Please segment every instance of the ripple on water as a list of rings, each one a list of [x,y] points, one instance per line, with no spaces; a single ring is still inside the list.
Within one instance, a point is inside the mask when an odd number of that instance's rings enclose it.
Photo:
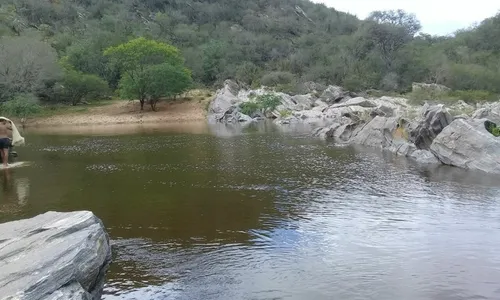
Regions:
[[[86,192],[96,198],[96,213],[104,218],[113,241],[114,259],[108,278],[105,299],[389,299],[421,300],[426,299],[500,299],[500,291],[495,279],[500,277],[500,257],[497,253],[500,246],[500,213],[499,182],[492,178],[453,169],[417,166],[403,159],[375,151],[346,148],[339,149],[304,137],[249,135],[220,139],[202,135],[139,136],[76,138],[57,144],[35,146],[49,157],[58,156],[57,167],[76,168],[76,174],[83,174],[89,187]],[[119,186],[122,199],[115,200],[105,189],[92,191],[109,182]],[[68,172],[67,180],[82,180]],[[80,199],[80,205],[95,199]],[[66,201],[64,208],[72,208]]]

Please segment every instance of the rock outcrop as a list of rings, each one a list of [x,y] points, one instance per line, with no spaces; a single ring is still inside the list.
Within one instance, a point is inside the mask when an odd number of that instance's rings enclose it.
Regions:
[[[426,104],[423,108],[423,112],[422,117],[419,121],[418,125],[410,131],[409,136],[410,141],[414,143],[418,149],[428,150],[436,136],[447,126],[453,121],[453,118],[443,105],[427,106]]]
[[[471,119],[467,120],[461,119],[457,119],[444,129],[434,140],[431,146],[431,150],[443,164],[449,165],[471,170],[477,170],[494,174],[500,174],[500,138],[494,137],[491,133],[487,131],[485,125],[486,119]]]
[[[426,105],[420,106],[412,105],[409,100],[401,97],[369,97],[371,96],[360,97],[338,86],[321,86],[311,82],[303,84],[307,94],[292,96],[270,90],[264,87],[254,90],[248,90],[228,81],[218,93],[209,113],[219,121],[225,123],[238,123],[247,124],[259,118],[272,118],[285,132],[304,125],[311,128],[312,134],[323,139],[329,139],[338,144],[360,145],[379,148],[424,164],[439,164],[443,163],[471,169],[483,170],[493,173],[498,166],[497,161],[485,154],[484,161],[493,164],[488,168],[479,166],[483,163],[478,161],[477,166],[471,162],[475,159],[471,152],[462,159],[468,163],[462,163],[457,159],[463,151],[467,152],[474,138],[483,145],[497,142],[491,134],[485,136],[477,135],[482,131],[469,129],[470,136],[453,134],[457,141],[446,141],[446,136],[453,127],[446,131],[452,124],[471,124],[476,120],[487,120],[500,124],[500,102],[485,104],[475,107],[463,101],[457,101],[447,109],[444,105]],[[254,100],[265,94],[272,94],[281,100],[276,110],[264,113],[245,115],[240,112],[240,104]],[[413,90],[434,93],[449,92],[449,88],[436,84],[414,83]],[[481,154],[483,150],[476,152]]]
[[[86,300],[100,299],[104,282],[105,275],[111,260],[111,250],[107,233],[100,220],[90,212],[83,211],[68,213],[49,212],[29,219],[0,224],[0,299],[47,300],[61,299]]]
[[[473,113],[472,118],[475,119],[487,119],[495,123],[500,124],[500,102],[495,102],[497,103],[490,103],[483,106]]]
[[[221,121],[227,113],[229,109],[237,103],[238,103],[238,96],[239,88],[238,84],[231,80],[226,80],[223,87],[216,92],[215,98],[211,102],[208,109],[209,115],[209,120],[214,121]]]

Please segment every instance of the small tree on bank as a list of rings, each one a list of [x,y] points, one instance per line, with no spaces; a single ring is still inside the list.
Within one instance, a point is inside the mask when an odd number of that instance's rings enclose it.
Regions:
[[[104,54],[111,57],[111,62],[115,64],[119,67],[123,74],[120,84],[120,94],[122,98],[135,98],[139,99],[142,111],[146,100],[148,100],[154,112],[158,101],[161,97],[167,97],[179,94],[187,89],[191,83],[191,72],[184,67],[184,61],[178,49],[168,44],[146,39],[141,37],[115,47],[111,47],[106,50]]]

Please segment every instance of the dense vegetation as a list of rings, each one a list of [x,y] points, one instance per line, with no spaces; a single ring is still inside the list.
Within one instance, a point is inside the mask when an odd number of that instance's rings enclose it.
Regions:
[[[250,85],[274,85],[289,91],[295,90],[301,82],[312,81],[342,85],[351,90],[377,89],[400,92],[407,91],[414,81],[445,84],[455,90],[483,90],[492,93],[500,93],[500,15],[486,20],[476,27],[458,32],[455,37],[437,37],[419,34],[420,24],[413,16],[401,11],[375,12],[366,20],[362,21],[353,16],[322,5],[302,0],[71,0],[4,0],[0,6],[0,102],[16,99],[31,99],[35,96],[43,101],[73,103],[91,100],[121,87],[123,97],[141,97],[136,85],[131,87],[133,74],[104,52],[110,47],[115,47],[140,37],[174,46],[179,49],[190,72],[184,68],[160,63],[142,73],[143,79],[174,73],[190,83],[191,74],[195,84],[209,86],[220,84],[225,78],[233,78]],[[157,99],[157,94],[170,95],[172,91],[162,91],[163,85],[149,86],[156,91],[148,96]]]

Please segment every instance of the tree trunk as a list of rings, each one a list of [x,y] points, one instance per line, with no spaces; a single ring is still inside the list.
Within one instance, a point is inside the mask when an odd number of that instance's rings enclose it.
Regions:
[[[158,101],[158,100],[151,99],[149,102],[150,102],[150,105],[152,109],[152,111],[156,112],[156,105]]]
[[[141,112],[144,108],[145,100],[144,99],[140,99]]]

